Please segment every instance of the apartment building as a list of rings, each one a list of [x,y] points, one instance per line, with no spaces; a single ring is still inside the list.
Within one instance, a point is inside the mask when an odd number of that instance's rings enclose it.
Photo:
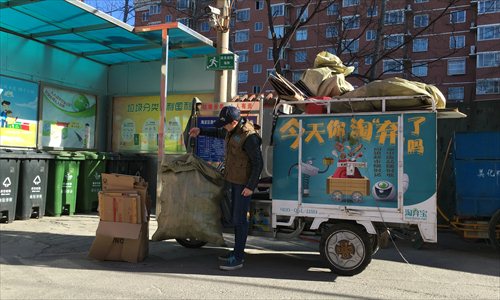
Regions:
[[[268,18],[268,9],[266,1],[233,0],[230,27],[230,49],[239,55],[238,90],[240,94],[257,93],[273,90],[267,81],[269,73],[274,72],[278,63],[282,73],[293,82],[298,81],[306,68],[312,68],[315,57],[320,51],[327,51],[340,57],[344,63],[355,67],[355,72],[347,78],[355,87],[371,80],[397,76],[436,85],[448,99],[448,103],[465,103],[473,101],[500,100],[500,0],[474,0],[470,1],[452,0],[408,0],[398,1],[344,0],[322,1],[319,11],[315,9],[317,1],[304,8],[305,0],[289,1],[271,0],[271,10],[276,38],[285,37],[288,32],[292,33],[279,53],[280,61],[273,61],[273,46]],[[215,5],[216,1],[172,0],[136,0],[136,26],[140,26],[175,21],[181,22],[215,41],[217,33],[210,26],[204,9],[208,4]],[[298,19],[308,22],[297,26],[292,25]]]

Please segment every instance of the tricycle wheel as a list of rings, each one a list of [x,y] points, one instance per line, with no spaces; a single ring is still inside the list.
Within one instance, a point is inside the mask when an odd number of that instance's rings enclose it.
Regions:
[[[187,239],[176,239],[177,242],[181,245],[187,248],[200,248],[207,244],[207,242],[201,241],[194,239],[195,240]]]
[[[364,229],[358,225],[343,223],[335,224],[326,231],[323,235],[320,242],[320,251],[321,255],[330,265],[330,269],[335,273],[339,275],[350,276],[358,274],[364,270],[371,261],[373,244],[372,244],[368,235]]]
[[[490,220],[489,223],[489,231],[488,229],[489,238],[493,246],[494,247],[498,250],[500,250],[500,241],[499,236],[497,232],[499,230],[498,228],[500,224],[500,210],[497,210]]]

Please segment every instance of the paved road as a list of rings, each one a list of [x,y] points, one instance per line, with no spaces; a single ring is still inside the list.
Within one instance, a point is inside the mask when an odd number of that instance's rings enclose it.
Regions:
[[[406,241],[398,240],[385,249],[381,249],[364,272],[354,277],[338,277],[326,268],[317,251],[317,242],[299,239],[289,242],[275,241],[269,238],[249,237],[246,261],[243,269],[231,272],[218,271],[217,256],[225,252],[226,248],[206,246],[200,249],[187,249],[172,241],[150,242],[149,256],[145,261],[135,264],[120,262],[102,262],[87,258],[87,254],[94,237],[98,221],[97,215],[76,215],[75,216],[47,217],[23,221],[17,220],[9,224],[0,224],[0,299],[272,299],[493,299],[500,300],[500,256],[483,241],[469,242],[463,240],[454,232],[439,232],[439,244],[426,245],[420,250],[413,249]],[[154,218],[150,224],[150,236],[156,231],[156,222]],[[232,246],[232,235],[225,235],[226,242]]]

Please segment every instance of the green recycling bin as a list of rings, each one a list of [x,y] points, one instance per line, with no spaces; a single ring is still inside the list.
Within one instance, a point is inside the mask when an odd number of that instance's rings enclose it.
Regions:
[[[85,160],[85,156],[77,152],[70,152],[63,151],[59,152],[48,152],[54,155],[54,159],[50,161],[49,172],[49,179],[47,191],[46,216],[59,216],[63,214],[73,215],[75,213],[79,171],[81,161]]]
[[[101,173],[106,173],[106,159],[107,157],[105,153],[86,151],[79,151],[78,153],[82,154],[85,158],[80,164],[80,172],[78,178],[78,189],[76,203],[76,213],[89,213],[93,211],[97,211],[98,203],[98,192],[102,190]]]

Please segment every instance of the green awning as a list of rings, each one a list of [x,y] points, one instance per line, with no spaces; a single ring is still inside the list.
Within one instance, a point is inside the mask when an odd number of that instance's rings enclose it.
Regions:
[[[162,43],[161,30],[138,32],[133,27],[78,0],[0,0],[0,30],[40,42],[85,58],[104,64],[109,65],[133,62],[144,62],[161,60],[162,50]],[[175,22],[167,24],[167,31],[169,39],[169,58],[195,57],[216,53],[212,41],[194,31],[180,23]]]

